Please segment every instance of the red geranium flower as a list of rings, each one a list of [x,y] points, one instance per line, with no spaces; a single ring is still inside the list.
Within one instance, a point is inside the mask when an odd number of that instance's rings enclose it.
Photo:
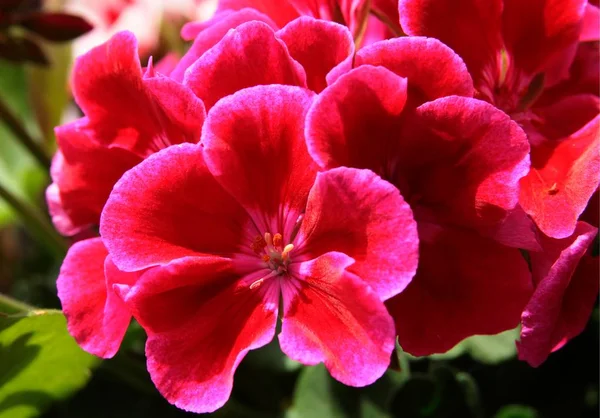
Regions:
[[[474,80],[477,96],[505,111],[524,128],[531,144],[531,171],[521,181],[520,205],[546,235],[556,238],[567,238],[574,232],[579,217],[600,182],[600,161],[598,133],[598,44],[580,44],[580,41],[599,40],[597,8],[582,0],[545,0],[524,2],[519,0],[400,0],[399,7],[402,27],[410,35],[432,36],[447,44],[463,58]]]
[[[136,40],[131,33],[123,32],[78,59],[74,65],[73,87],[76,100],[86,116],[56,129],[59,150],[54,158],[51,172],[54,183],[47,190],[48,205],[55,226],[63,235],[75,235],[98,226],[101,212],[113,186],[122,175],[149,155],[172,144],[184,142],[198,142],[205,115],[204,105],[189,89],[168,78],[155,73],[151,65],[143,72],[139,62]],[[113,293],[109,283],[129,283],[130,275],[119,272],[110,261],[100,238],[80,241],[72,247],[63,263],[57,283],[58,291],[70,332],[84,349],[103,358],[115,355],[129,322],[130,315]]]
[[[468,97],[473,94],[473,85],[462,59],[436,39],[409,37],[384,41],[359,50],[355,59],[356,68],[339,78],[318,96],[307,118],[307,138],[311,155],[323,169],[345,166],[371,169],[397,186],[413,210],[418,225],[420,242],[420,261],[416,276],[404,292],[386,303],[395,318],[400,344],[409,354],[424,355],[447,351],[464,338],[474,334],[491,334],[515,327],[531,292],[531,280],[527,265],[517,249],[506,247],[490,237],[500,240],[515,232],[503,230],[504,224],[517,205],[520,180],[529,170],[529,146],[522,130],[502,112],[485,102]]]
[[[113,190],[102,215],[100,232],[118,269],[134,273],[148,269],[132,284],[115,286],[148,335],[146,350],[151,377],[163,395],[180,408],[197,412],[213,411],[224,404],[231,390],[234,370],[247,351],[264,345],[272,339],[281,300],[282,331],[278,338],[285,354],[305,364],[324,363],[335,378],[354,387],[372,383],[386,370],[394,344],[394,325],[382,302],[403,290],[411,280],[417,265],[418,241],[412,213],[397,189],[368,170],[341,168],[319,174],[307,151],[304,136],[305,115],[315,95],[306,89],[287,86],[258,86],[241,91],[220,101],[210,110],[203,132],[201,145],[177,145],[155,154],[125,174]]]

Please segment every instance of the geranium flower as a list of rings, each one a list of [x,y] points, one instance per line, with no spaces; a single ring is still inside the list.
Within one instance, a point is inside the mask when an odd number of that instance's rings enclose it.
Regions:
[[[76,61],[73,78],[74,96],[86,116],[56,129],[59,150],[54,158],[51,172],[53,183],[47,188],[47,202],[56,228],[64,235],[73,236],[98,226],[101,212],[113,186],[122,175],[149,155],[169,145],[184,142],[198,142],[205,115],[204,105],[190,90],[170,79],[155,73],[151,65],[143,72],[139,62],[136,38],[130,33],[124,32],[114,36],[108,43],[94,49]],[[106,258],[106,250],[99,238],[79,242],[70,249],[61,269],[57,284],[59,294],[70,332],[85,350],[102,357],[109,357],[115,354],[129,322],[130,314],[121,308],[110,287],[107,294],[107,284],[112,282],[127,283],[127,275],[121,274]],[[72,291],[84,284],[86,289],[84,295]],[[106,263],[106,281],[104,272]]]
[[[581,333],[585,327],[597,300],[599,288],[599,267],[598,258],[587,255],[599,230],[584,222],[578,222],[575,232],[571,237],[559,240],[546,237],[542,238],[543,252],[532,252],[530,255],[535,292],[523,312],[520,340],[517,344],[520,359],[525,360],[531,365],[536,367],[543,363],[550,353],[562,347],[567,341]]]
[[[592,24],[598,9],[583,0],[562,1],[550,0],[523,3],[517,0],[477,1],[401,0],[399,4],[401,25],[407,34],[436,37],[449,46],[463,58],[474,80],[477,96],[505,111],[524,128],[531,144],[531,172],[522,179],[520,205],[546,235],[559,239],[571,236],[576,226],[577,220],[600,182],[600,156],[597,151],[599,143],[597,133],[599,104],[598,95],[597,45],[584,45],[579,41],[599,40],[598,24]]]
[[[518,250],[501,245],[502,235],[514,234],[514,230],[503,230],[504,223],[517,204],[520,180],[529,170],[529,146],[524,133],[507,115],[485,102],[468,97],[473,94],[473,83],[462,60],[446,46],[434,39],[407,37],[380,42],[357,51],[354,69],[340,77],[319,95],[307,116],[307,139],[310,153],[321,168],[330,169],[341,166],[371,169],[398,187],[413,210],[418,226],[420,242],[420,260],[417,274],[406,290],[385,303],[395,319],[400,343],[407,352],[417,355],[445,352],[466,337],[475,334],[491,334],[515,327],[531,292],[531,280],[527,265]]]
[[[115,264],[122,272],[143,272],[132,285],[114,285],[148,335],[146,350],[149,371],[159,391],[177,407],[196,412],[211,412],[224,404],[231,391],[234,370],[248,350],[265,345],[273,338],[278,312],[283,322],[279,339],[282,350],[293,359],[309,365],[324,362],[333,377],[348,385],[360,386],[372,383],[386,370],[394,344],[394,325],[382,301],[402,291],[413,277],[417,262],[418,242],[412,213],[396,188],[368,170],[342,168],[320,173],[307,152],[304,136],[305,115],[315,95],[308,90],[290,86],[256,86],[224,98],[211,109],[203,129],[201,145],[178,145],[159,152],[126,173],[114,188],[102,214],[100,232]]]

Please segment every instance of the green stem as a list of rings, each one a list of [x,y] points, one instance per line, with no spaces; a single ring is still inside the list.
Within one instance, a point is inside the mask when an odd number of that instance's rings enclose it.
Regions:
[[[4,101],[0,98],[0,120],[4,121],[8,127],[25,148],[27,148],[31,154],[35,157],[39,164],[47,170],[49,170],[51,165],[51,159],[39,144],[27,131],[19,120],[13,113]]]
[[[68,248],[65,240],[56,233],[53,227],[41,213],[5,188],[1,183],[0,185],[0,199],[4,200],[15,209],[26,225],[28,225],[32,233],[36,233],[40,239],[44,240],[50,250],[57,256],[64,256]]]
[[[35,309],[35,308],[22,302],[0,293],[0,312],[7,314],[13,314],[25,312]]]

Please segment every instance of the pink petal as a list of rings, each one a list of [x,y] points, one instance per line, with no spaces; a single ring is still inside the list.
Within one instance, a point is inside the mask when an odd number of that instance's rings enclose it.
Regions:
[[[399,6],[400,20],[402,27],[407,34],[437,38],[457,53],[465,62],[474,80],[476,88],[490,83],[486,75],[495,70],[497,57],[503,45],[501,33],[501,16],[503,5],[502,0],[466,0],[457,2],[453,0],[399,0]]]
[[[127,308],[111,288],[114,283],[130,284],[135,281],[137,274],[125,273],[121,272],[113,265],[100,237],[77,242],[70,248],[61,268],[57,282],[58,293],[67,322],[69,332],[76,340],[81,347],[88,352],[103,358],[110,358],[117,352],[129,324],[131,316]]]
[[[520,204],[523,208],[534,220],[540,229],[547,235],[554,238],[565,238],[570,236],[575,229],[577,220],[600,183],[600,156],[598,152],[600,121],[599,115],[585,126],[567,138],[560,141],[549,141],[532,149],[532,170],[521,182]]]
[[[215,45],[227,34],[229,30],[249,21],[262,21],[276,31],[278,28],[269,17],[252,9],[244,9],[239,11],[228,13],[222,16],[216,17],[209,21],[202,24],[200,28],[191,28],[186,31],[188,40],[194,39],[194,42],[188,51],[182,58],[177,66],[169,76],[179,82],[183,81],[186,70],[199,58],[207,51]],[[191,35],[197,31],[197,35]]]
[[[304,259],[313,259],[322,254],[332,251],[340,251],[353,258],[356,262],[346,269],[365,281],[381,299],[385,300],[401,292],[409,283],[416,271],[418,259],[418,240],[416,227],[411,210],[400,194],[396,187],[382,179],[369,170],[359,170],[342,167],[319,174],[310,193],[303,222],[295,242],[294,256]]]
[[[51,171],[53,183],[47,190],[47,197],[50,214],[57,229],[64,235],[74,235],[90,227],[98,225],[101,212],[113,186],[125,171],[139,163],[141,159],[136,155],[126,150],[118,148],[107,148],[96,142],[85,117],[74,122],[55,128],[59,149],[53,160]]]
[[[76,101],[89,119],[89,126],[94,132],[95,140],[106,145],[115,145],[132,151],[143,157],[168,145],[184,142],[198,142],[205,112],[202,102],[187,88],[166,77],[143,78],[142,72],[137,53],[137,42],[133,34],[128,32],[120,32],[106,43],[95,48],[77,59],[73,72],[73,84]]]
[[[279,27],[283,27],[289,22],[299,16],[298,12],[290,1],[272,0],[220,0],[217,13],[223,10],[238,10],[246,8],[252,8],[270,17]]]
[[[409,91],[414,93],[416,97],[414,101],[416,105],[445,96],[454,95],[472,97],[474,93],[473,81],[462,59],[452,50],[436,39],[419,37],[402,37],[376,43],[357,51],[355,66],[366,65],[383,66],[399,75],[408,79]]]
[[[346,166],[372,169],[385,177],[393,164],[402,122],[400,118],[407,99],[406,80],[381,67],[361,66],[340,77],[336,82],[322,92],[316,99],[307,117],[306,132],[308,148],[315,161],[323,168]]]
[[[277,303],[265,299],[261,293],[240,284],[239,277],[232,271],[231,260],[214,257],[206,258],[188,257],[164,266],[150,269],[127,294],[126,299],[136,318],[149,334],[146,346],[147,365],[153,381],[163,396],[170,402],[182,409],[198,413],[211,412],[223,406],[230,396],[235,369],[248,351],[266,345],[274,336],[277,317]]]
[[[542,364],[556,345],[577,335],[582,331],[590,315],[598,295],[598,260],[587,260],[579,274],[574,275],[580,261],[592,243],[597,233],[597,229],[583,222],[579,222],[572,236],[561,240],[546,238],[543,243],[544,252],[531,254],[532,273],[536,288],[522,315],[522,326],[520,342],[518,344],[519,358],[536,367]]]
[[[222,25],[225,21],[229,22],[225,25],[231,29],[243,23],[255,20],[269,24],[273,29],[277,29],[277,26],[269,17],[253,8],[244,8],[239,10],[235,10],[224,11],[217,13],[210,19],[206,21],[195,21],[186,23],[181,30],[181,37],[186,41],[194,41],[202,32]],[[227,30],[225,30],[220,37],[221,37],[225,34]]]
[[[306,73],[308,88],[316,92],[322,91],[327,85],[326,77],[331,70],[337,66],[336,71],[349,71],[352,67],[352,63],[354,55],[354,42],[351,34],[345,26],[306,17],[302,17],[293,21],[277,32],[277,36],[284,41],[292,57],[302,65]]]
[[[306,76],[301,66],[293,60],[284,43],[276,37],[272,29],[262,22],[248,22],[227,33],[223,39],[194,63],[185,74],[184,83],[199,97],[204,101],[207,109],[211,109],[219,99],[247,87],[272,84],[280,84],[306,86]]]
[[[316,166],[307,152],[304,136],[304,124],[305,116],[313,98],[313,92],[297,87],[272,85],[249,88],[222,99],[211,110],[203,131],[203,143],[207,166],[222,186],[245,208],[253,215],[253,220],[261,232],[282,233],[288,239],[299,215],[304,210],[309,191],[313,184],[316,174]],[[268,219],[278,219],[284,223],[279,226],[284,230],[271,231]]]
[[[580,42],[594,41],[598,41],[600,38],[600,9],[594,5],[587,3],[586,7],[579,39]]]
[[[342,253],[330,252],[314,260],[292,265],[292,273],[297,279],[299,290],[295,299],[286,303],[281,334],[279,336],[280,345],[283,352],[293,359],[309,365],[324,362],[333,377],[345,384],[352,386],[365,386],[377,380],[387,368],[394,345],[394,331],[393,322],[379,298],[361,279],[344,270],[353,260]]]
[[[495,334],[517,326],[521,312],[532,292],[531,279],[527,264],[518,250],[502,246],[493,241],[463,229],[441,227],[419,222],[420,260],[417,274],[405,291],[385,303],[395,320],[400,345],[406,352],[419,356],[445,352],[465,338],[477,334]]]
[[[101,218],[100,231],[116,265],[125,272],[167,263],[174,259],[206,253],[218,253],[229,254],[237,252],[239,247],[247,245],[244,235],[249,220],[245,212],[221,187],[206,168],[200,146],[187,144],[171,147],[153,155],[125,174],[115,186],[107,202]]]

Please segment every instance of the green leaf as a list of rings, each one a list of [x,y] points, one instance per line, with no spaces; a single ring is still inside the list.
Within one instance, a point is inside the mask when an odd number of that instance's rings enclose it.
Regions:
[[[85,385],[91,376],[91,371],[101,361],[81,350],[66,330],[66,319],[60,311],[32,311],[28,316],[0,316],[0,418],[25,418],[38,416],[54,401],[65,399]]]
[[[467,338],[445,353],[433,355],[429,357],[436,360],[449,360],[460,356],[464,354],[468,354],[474,359],[485,364],[498,364],[516,356],[516,346],[515,342],[519,335],[520,327],[506,331],[496,335],[478,335]]]
[[[496,413],[495,418],[537,418],[538,416],[536,410],[531,407],[523,405],[507,405],[503,407]]]

